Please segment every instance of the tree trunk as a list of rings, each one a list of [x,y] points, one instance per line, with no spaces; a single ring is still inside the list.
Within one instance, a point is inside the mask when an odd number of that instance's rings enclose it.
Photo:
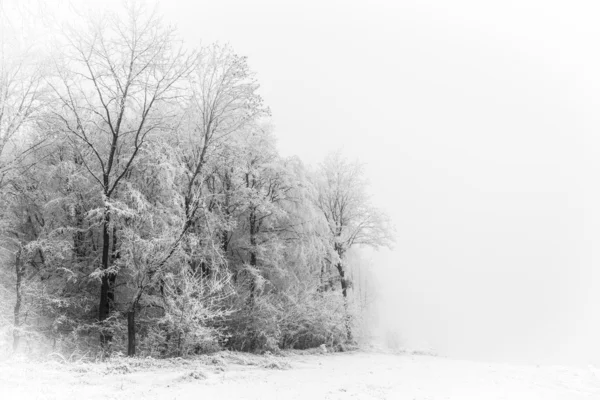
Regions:
[[[135,310],[130,310],[127,315],[128,319],[128,356],[135,356],[136,350],[136,344],[135,321]]]
[[[167,331],[164,342],[163,343],[163,347],[161,351],[161,355],[164,356],[168,355],[169,345],[171,338],[171,332],[169,332]]]
[[[224,230],[221,234],[221,248],[223,252],[224,255],[226,255],[228,250],[229,238],[229,232],[226,230]]]
[[[116,274],[111,272],[108,276],[108,291],[107,295],[108,301],[109,313],[112,308],[114,308],[115,300],[115,290]],[[116,260],[120,258],[120,256],[117,248],[118,240],[117,229],[113,223],[112,242],[112,247],[110,255],[110,265],[114,266]]]
[[[349,311],[349,307],[347,295],[348,282],[345,278],[345,272],[343,268],[343,264],[339,261],[336,265],[339,273],[344,303],[345,315],[345,324],[347,335],[348,341],[352,341],[353,337],[351,323],[351,317]]]
[[[319,285],[317,291],[317,292],[321,293],[326,291],[325,278],[325,262],[321,262],[321,265],[319,279]]]
[[[254,300],[256,288],[256,280],[253,274],[252,274],[250,278],[251,279],[250,284],[250,301],[253,302]],[[254,267],[256,266],[256,254],[252,251],[251,254],[250,261],[251,259],[250,265]]]
[[[103,238],[101,267],[104,272],[101,279],[101,288],[99,310],[98,320],[101,322],[108,318],[110,311],[109,293],[110,285],[110,279],[109,274],[105,272],[108,270],[110,257],[109,258],[110,242],[109,229],[110,217],[108,209],[108,206],[105,206],[103,218]],[[100,341],[103,346],[112,341],[112,335],[103,326],[100,336]]]
[[[256,218],[254,210],[252,210],[250,216],[250,263],[251,267],[254,268],[257,266],[256,243]],[[256,281],[254,277],[254,273],[252,273],[250,279],[251,277],[250,286],[250,296],[249,300],[252,305],[254,303],[254,299],[256,287]]]
[[[81,204],[77,203],[74,207],[74,219],[76,231],[73,235],[74,249],[75,261],[80,262],[84,258],[85,254],[85,249],[84,244],[85,236],[83,231],[84,215]]]
[[[13,351],[16,351],[18,348],[20,340],[20,311],[22,299],[22,295],[21,288],[24,271],[21,264],[21,249],[19,249],[16,255],[15,263],[16,281],[16,301],[14,309],[14,318],[13,341]]]
[[[347,288],[348,286],[347,281],[345,278],[345,272],[343,268],[343,266],[341,262],[340,262],[336,264],[340,277],[340,278],[342,293],[345,300],[347,297]]]

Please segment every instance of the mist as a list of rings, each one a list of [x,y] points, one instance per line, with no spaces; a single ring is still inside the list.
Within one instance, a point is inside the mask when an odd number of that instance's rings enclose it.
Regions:
[[[398,330],[407,346],[428,346],[440,354],[460,358],[527,363],[591,363],[600,361],[599,322],[593,306],[598,301],[595,242],[598,235],[598,205],[596,146],[599,60],[594,38],[598,38],[597,7],[591,2],[472,2],[399,2],[304,2],[293,8],[264,1],[240,18],[230,15],[225,26],[216,26],[206,17],[206,31],[228,39],[250,57],[262,77],[263,92],[272,109],[282,152],[315,163],[329,150],[339,148],[368,164],[373,200],[392,216],[398,235],[395,249],[370,255],[379,284],[380,328]],[[220,21],[228,6],[213,6],[208,14]]]

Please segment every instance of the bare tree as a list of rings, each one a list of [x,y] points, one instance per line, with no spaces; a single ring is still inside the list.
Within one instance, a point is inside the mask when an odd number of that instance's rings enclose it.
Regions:
[[[42,69],[39,63],[32,59],[31,55],[27,51],[17,55],[6,53],[3,44],[0,49],[0,187],[4,183],[7,174],[15,168],[36,147],[41,143],[31,137],[24,137],[23,132],[35,128],[36,119],[45,105],[46,93]]]
[[[317,184],[318,190],[316,204],[323,214],[329,228],[330,242],[337,257],[334,263],[339,275],[342,293],[347,305],[347,291],[351,283],[347,277],[344,262],[346,253],[351,247],[361,245],[373,247],[391,246],[393,242],[393,231],[388,218],[382,211],[373,206],[367,194],[367,182],[365,178],[363,165],[357,162],[350,162],[338,152],[329,155],[321,165]],[[349,319],[347,321],[347,329],[348,339],[352,340],[352,333]]]
[[[198,201],[201,197],[202,177],[210,150],[222,144],[224,139],[233,133],[238,132],[252,122],[269,114],[269,110],[263,105],[263,99],[256,93],[259,87],[254,74],[249,68],[246,57],[239,56],[227,45],[215,44],[201,49],[192,78],[193,97],[186,114],[186,118],[181,127],[177,145],[181,150],[181,159],[188,172],[188,183],[185,194],[186,215],[191,217],[198,206]]]
[[[114,298],[114,286],[117,270],[111,267],[111,228],[111,199],[134,165],[135,161],[151,134],[159,134],[169,129],[171,104],[182,97],[184,93],[180,84],[190,71],[194,54],[188,54],[176,42],[173,29],[164,26],[160,18],[153,12],[147,12],[141,5],[129,4],[123,17],[113,12],[90,21],[83,31],[72,29],[66,36],[67,44],[60,60],[55,63],[57,78],[51,83],[60,105],[54,114],[58,127],[67,134],[90,176],[97,184],[103,196],[102,225],[101,289],[98,316],[99,321],[103,321],[109,316]],[[100,342],[105,343],[111,339],[110,334],[102,333]],[[117,241],[116,230],[113,230],[113,242]]]

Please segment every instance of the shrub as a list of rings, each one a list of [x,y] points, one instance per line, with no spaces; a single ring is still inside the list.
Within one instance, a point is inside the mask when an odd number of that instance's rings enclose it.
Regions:
[[[230,336],[225,345],[233,350],[250,351],[269,351],[274,352],[280,349],[304,349],[318,347],[323,344],[334,347],[346,340],[345,315],[343,300],[339,292],[331,292],[323,293],[304,291],[300,291],[289,294],[269,294],[256,298],[252,305],[246,305],[233,315],[227,323],[227,330]]]

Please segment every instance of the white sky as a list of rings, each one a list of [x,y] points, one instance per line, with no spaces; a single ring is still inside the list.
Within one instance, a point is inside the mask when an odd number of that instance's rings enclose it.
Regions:
[[[338,147],[367,163],[375,202],[387,210],[398,228],[397,249],[372,255],[382,286],[385,321],[400,328],[408,342],[427,342],[441,353],[457,357],[529,362],[576,363],[600,362],[600,270],[600,190],[599,134],[600,122],[600,6],[594,1],[556,1],[400,0],[394,1],[274,0],[232,1],[164,0],[160,6],[188,42],[229,41],[239,54],[247,55],[262,84],[261,92],[272,110],[280,148],[284,155],[296,154],[311,164]]]

